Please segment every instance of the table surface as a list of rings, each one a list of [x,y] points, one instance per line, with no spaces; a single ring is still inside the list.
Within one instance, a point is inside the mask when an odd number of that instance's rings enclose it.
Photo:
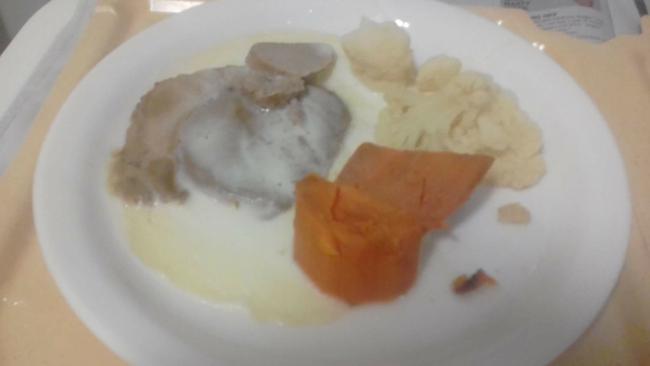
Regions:
[[[70,59],[38,114],[25,143],[5,174],[0,179],[0,200],[4,206],[0,213],[0,365],[119,365],[123,362],[91,334],[68,307],[47,271],[39,249],[32,219],[31,185],[38,152],[49,127],[60,107],[77,83],[102,57],[136,33],[162,19],[166,15],[150,11],[147,0],[100,0],[93,16]],[[623,36],[599,45],[588,44],[561,34],[541,31],[521,11],[484,8],[472,8],[475,12],[496,21],[532,42],[545,44],[545,51],[569,72],[594,100],[607,120],[624,157],[629,177],[633,203],[633,222],[627,258],[617,286],[596,321],[578,341],[554,361],[553,365],[650,365],[650,234],[650,120],[645,116],[650,116],[650,18],[643,18],[644,33],[639,36]]]

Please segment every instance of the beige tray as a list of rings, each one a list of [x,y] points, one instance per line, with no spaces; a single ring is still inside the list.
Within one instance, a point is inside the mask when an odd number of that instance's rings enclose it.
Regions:
[[[64,301],[44,265],[35,234],[32,213],[31,188],[34,169],[41,143],[58,110],[76,84],[102,57],[136,33],[162,19],[164,14],[149,12],[149,2],[145,0],[99,0],[95,12],[76,49],[38,115],[30,135],[15,160],[0,181],[0,329],[0,365],[117,365],[123,362],[95,338],[76,317]],[[582,338],[555,361],[554,365],[650,365],[650,242],[645,238],[650,238],[650,118],[650,47],[650,17],[643,18],[644,30],[643,35],[621,37],[600,45],[589,44],[563,35],[539,30],[523,12],[502,9],[474,8],[476,12],[496,21],[533,42],[546,45],[544,50],[561,64],[593,98],[608,121],[625,159],[631,186],[634,210],[630,248],[620,280],[608,304],[596,321]]]

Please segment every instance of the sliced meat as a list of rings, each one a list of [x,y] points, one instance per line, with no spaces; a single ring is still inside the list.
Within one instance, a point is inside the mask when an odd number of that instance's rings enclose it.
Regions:
[[[269,217],[291,206],[294,200],[294,183],[310,173],[326,175],[338,151],[349,120],[347,109],[340,99],[333,94],[319,87],[309,86],[304,96],[292,100],[285,108],[261,109],[242,93],[230,91],[194,110],[184,123],[179,136],[179,152],[181,164],[190,178],[208,195],[254,206],[262,217]]]
[[[215,134],[223,144],[209,146],[216,157],[214,163],[222,165],[231,152],[228,147],[235,144],[248,152],[237,155],[235,159],[253,159],[232,162],[227,170],[223,165],[207,166],[192,153],[193,149],[186,146],[182,149],[186,163],[195,165],[190,176],[206,188],[205,179],[200,179],[200,175],[212,175],[213,185],[207,189],[210,193],[227,192],[251,201],[261,200],[274,207],[286,208],[292,201],[286,194],[293,182],[309,172],[325,173],[337,151],[341,136],[347,127],[349,120],[345,106],[335,95],[319,88],[306,89],[303,80],[294,76],[273,74],[252,70],[245,66],[227,66],[179,76],[158,82],[140,101],[133,112],[124,147],[114,155],[109,174],[109,185],[113,192],[128,203],[151,204],[155,202],[183,201],[187,196],[186,190],[177,182],[179,133],[185,124],[205,126],[212,125],[221,128]],[[254,175],[263,176],[267,174],[283,174],[290,179],[281,190],[268,188],[268,184],[278,184],[277,180],[261,178],[264,182],[250,178]],[[283,167],[276,172],[267,170],[270,165]],[[262,161],[269,165],[254,165],[254,161]],[[240,186],[235,184],[244,180],[251,183]],[[272,159],[281,159],[279,163],[273,164]],[[235,136],[227,131],[236,131]]]
[[[126,142],[123,148],[114,155],[109,174],[109,185],[113,192],[128,203],[150,204],[157,200],[164,202],[185,200],[187,193],[176,184],[174,154],[177,144],[177,132],[181,121],[193,109],[220,94],[226,85],[232,84],[234,80],[243,78],[247,71],[246,67],[223,67],[225,68],[203,70],[190,75],[181,75],[156,83],[152,89],[142,97],[131,116],[131,125],[127,131]],[[161,174],[159,167],[166,165],[166,173]]]

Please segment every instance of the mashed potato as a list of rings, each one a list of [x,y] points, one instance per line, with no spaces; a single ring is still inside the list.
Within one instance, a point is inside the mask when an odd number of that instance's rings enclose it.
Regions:
[[[342,41],[343,49],[350,60],[354,72],[359,79],[370,88],[380,90],[393,84],[404,85],[412,83],[416,73],[410,46],[410,40],[408,34],[391,22],[379,23],[373,22],[367,19],[363,19],[360,28],[343,36]]]
[[[359,29],[343,37],[344,50],[352,62],[353,68],[358,77],[375,90],[383,92],[387,105],[380,114],[376,132],[377,142],[394,148],[442,151],[472,154],[485,154],[495,158],[495,162],[485,178],[485,182],[498,186],[522,189],[536,184],[545,173],[545,164],[541,155],[542,139],[540,129],[526,117],[514,100],[486,76],[472,71],[462,71],[462,63],[457,59],[446,56],[437,56],[423,63],[413,81],[405,66],[413,63],[407,33],[391,23],[378,24],[364,19]],[[386,48],[373,48],[372,45],[382,45]]]
[[[459,74],[462,68],[461,62],[457,59],[447,56],[441,55],[430,59],[422,65],[420,67],[416,80],[417,89],[423,92],[433,92],[439,90],[446,85]]]

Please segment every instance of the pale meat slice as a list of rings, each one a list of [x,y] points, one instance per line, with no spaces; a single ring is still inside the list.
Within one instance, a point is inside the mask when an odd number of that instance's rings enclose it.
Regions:
[[[308,86],[304,95],[291,101],[286,107],[266,110],[258,107],[243,95],[235,92],[226,93],[195,110],[188,117],[179,134],[179,157],[185,173],[203,192],[216,198],[253,207],[260,217],[270,217],[290,207],[294,200],[294,184],[310,173],[326,175],[338,151],[349,121],[348,110],[337,96],[319,87]]]
[[[310,78],[320,72],[329,68],[335,61],[335,52],[331,46],[323,43],[285,43],[263,42],[252,46],[246,58],[246,62],[249,67],[256,70],[273,73],[288,75],[303,78]]]
[[[131,116],[131,124],[128,130],[124,147],[115,154],[109,171],[109,185],[112,191],[127,203],[135,203],[150,204],[157,200],[164,202],[185,200],[187,193],[176,184],[175,175],[176,165],[173,156],[177,143],[176,136],[180,121],[194,108],[219,94],[225,85],[231,84],[234,79],[241,78],[246,72],[246,68],[238,67],[225,67],[227,68],[202,70],[190,75],[182,75],[157,82],[151,90],[142,97]]]
[[[179,76],[156,83],[153,89],[144,95],[132,114],[125,145],[113,158],[109,174],[109,184],[112,191],[126,202],[149,205],[155,202],[181,202],[187,198],[189,185],[194,184],[210,195],[227,200],[253,204],[262,216],[269,216],[289,207],[293,201],[293,183],[309,173],[326,174],[339,149],[342,137],[349,123],[349,114],[343,102],[334,94],[315,86],[305,87],[303,80],[294,76],[264,73],[244,67],[229,66]],[[184,172],[190,180],[181,181],[178,172]]]
[[[305,90],[301,79],[287,76],[263,74],[242,66],[227,66],[227,67],[202,70],[189,75],[185,74],[158,82],[152,89],[143,96],[133,112],[124,147],[114,155],[109,174],[109,185],[112,191],[128,203],[137,203],[150,204],[157,200],[162,202],[183,201],[187,195],[186,191],[176,183],[176,163],[174,155],[178,140],[178,131],[182,123],[193,110],[229,90],[243,91],[259,106],[265,108],[283,106]]]

